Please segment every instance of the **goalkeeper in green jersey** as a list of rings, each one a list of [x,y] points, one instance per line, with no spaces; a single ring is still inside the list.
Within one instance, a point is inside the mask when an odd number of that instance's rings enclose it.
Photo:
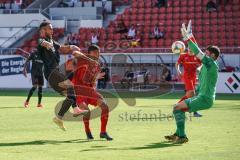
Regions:
[[[209,46],[204,53],[201,50],[198,46],[193,36],[191,26],[191,22],[190,20],[187,29],[183,23],[181,30],[183,38],[188,44],[188,45],[190,49],[194,54],[197,57],[202,61],[202,67],[200,71],[199,78],[199,85],[197,86],[198,94],[198,95],[187,99],[175,105],[173,109],[173,112],[175,119],[177,127],[176,131],[173,135],[165,136],[166,139],[175,143],[184,143],[188,142],[188,139],[185,133],[185,112],[195,112],[201,110],[208,109],[212,106],[215,99],[216,87],[216,85],[218,77],[218,67],[217,60],[220,54],[220,49],[216,46]]]

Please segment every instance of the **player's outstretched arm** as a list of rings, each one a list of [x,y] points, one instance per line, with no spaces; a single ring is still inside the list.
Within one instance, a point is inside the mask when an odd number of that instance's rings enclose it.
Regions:
[[[198,45],[191,40],[188,40],[188,45],[190,49],[194,54],[202,63],[203,65],[208,63],[211,58],[209,56],[205,56],[207,55],[203,52],[202,51],[198,46]],[[210,65],[206,65],[207,69],[209,66]]]
[[[80,51],[80,48],[74,45],[61,45],[60,49],[59,47],[59,52],[63,54],[68,54],[73,52],[74,51]]]
[[[75,58],[83,58],[88,61],[94,63],[98,63],[98,62],[86,56],[86,55],[79,51],[73,51],[72,54]]]
[[[175,64],[176,72],[177,70],[177,75],[180,77],[182,77],[182,73],[180,69],[180,65],[177,61]]]
[[[27,77],[27,65],[30,61],[32,57],[33,56],[29,56],[26,60],[23,66],[23,71],[22,71],[24,76]]]
[[[24,65],[23,71],[22,71],[24,76],[27,77],[27,68],[26,70],[27,66],[27,62],[28,64],[27,60]]]
[[[192,32],[191,19],[188,24],[188,27],[186,28],[185,24],[182,24],[181,32],[182,34],[184,42],[185,41],[187,41],[188,45],[188,46],[190,49],[195,55],[196,56],[201,60],[202,60],[205,55],[198,46]]]
[[[187,29],[184,23],[182,25],[181,32],[183,36],[183,40],[186,41],[190,40],[189,39],[193,41],[193,42],[197,44],[195,37],[193,36],[192,27],[192,23],[190,19],[187,27]]]

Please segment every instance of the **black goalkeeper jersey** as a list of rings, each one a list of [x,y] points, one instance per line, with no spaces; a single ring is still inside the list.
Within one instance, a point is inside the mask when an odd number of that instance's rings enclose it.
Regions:
[[[36,52],[32,53],[28,59],[28,61],[32,61],[31,74],[34,76],[43,76],[43,62],[41,58],[38,53],[39,52]]]
[[[40,38],[39,37],[38,42],[39,43],[37,49],[40,56],[43,62],[44,66],[44,74],[47,80],[52,71],[58,67],[60,60],[60,56],[58,50],[59,49],[61,45],[57,42],[51,39],[46,39]],[[51,43],[53,46],[52,48],[48,49],[42,46],[41,45],[41,44],[43,40],[47,40],[46,41]]]

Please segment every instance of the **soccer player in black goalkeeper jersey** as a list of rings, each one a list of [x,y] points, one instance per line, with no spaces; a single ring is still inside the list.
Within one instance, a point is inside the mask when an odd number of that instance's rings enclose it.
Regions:
[[[43,62],[39,56],[39,54],[35,51],[28,57],[25,64],[24,65],[23,73],[26,78],[27,76],[27,64],[31,61],[32,61],[31,74],[32,83],[32,87],[29,92],[28,95],[28,96],[23,106],[27,108],[29,106],[29,102],[31,97],[32,96],[34,91],[38,88],[38,102],[37,107],[43,107],[42,103],[41,105],[42,95],[42,86],[44,85],[43,68]]]
[[[86,110],[81,110],[76,104],[76,98],[74,90],[74,88],[72,84],[64,74],[60,72],[59,66],[60,56],[59,54],[66,54],[73,53],[73,51],[81,51],[79,50],[81,49],[74,45],[61,45],[57,42],[52,39],[53,31],[53,29],[51,23],[45,21],[40,24],[39,30],[40,36],[38,40],[38,45],[37,49],[40,56],[43,62],[44,66],[44,75],[47,80],[52,88],[56,91],[62,95],[66,95],[66,99],[63,102],[59,112],[58,112],[57,116],[53,118],[54,123],[55,123],[63,130],[65,130],[62,119],[63,119],[64,115],[69,109],[72,105],[73,109],[73,115],[75,116],[87,114],[89,112]],[[81,56],[85,56],[82,53]]]

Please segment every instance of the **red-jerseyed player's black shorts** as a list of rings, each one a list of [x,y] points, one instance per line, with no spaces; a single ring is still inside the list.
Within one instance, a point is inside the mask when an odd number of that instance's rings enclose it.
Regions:
[[[80,104],[84,102],[85,104],[90,105],[88,104],[95,106],[97,106],[99,100],[103,100],[103,97],[102,96],[95,88],[84,85],[78,85],[74,86],[76,96],[76,100],[77,104]]]

